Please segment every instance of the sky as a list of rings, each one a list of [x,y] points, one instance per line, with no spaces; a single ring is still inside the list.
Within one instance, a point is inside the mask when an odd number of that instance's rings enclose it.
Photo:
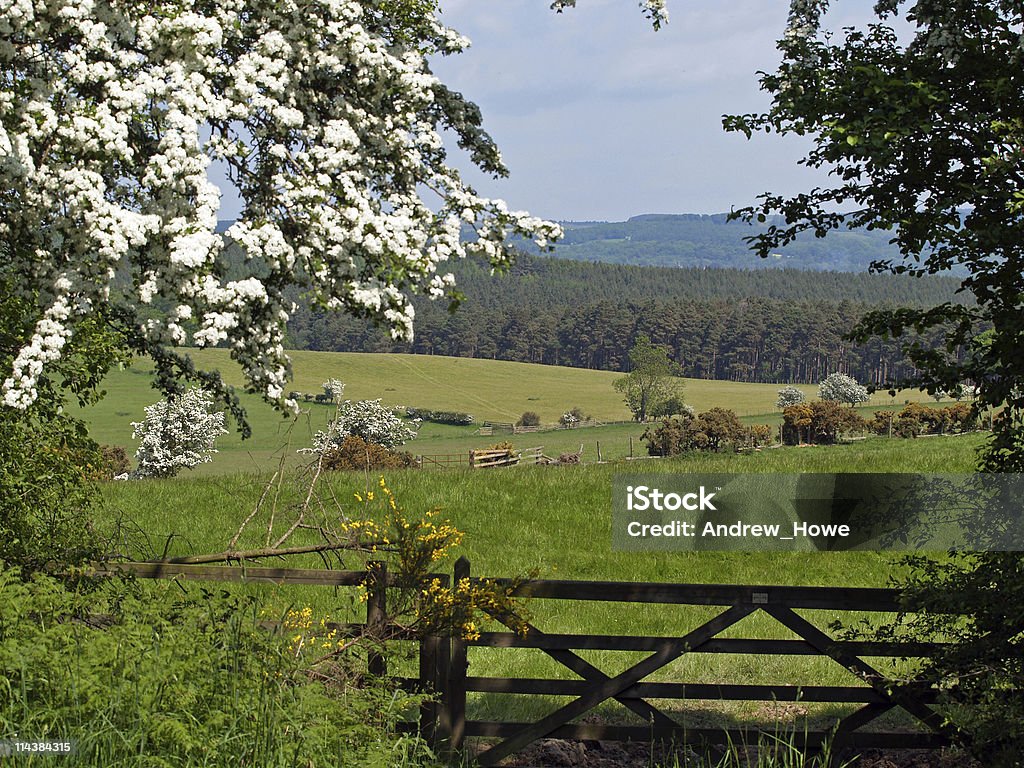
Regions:
[[[722,128],[722,115],[764,111],[771,101],[760,89],[758,71],[774,71],[780,58],[774,45],[785,29],[789,0],[668,0],[671,21],[656,33],[634,0],[578,0],[578,7],[559,14],[550,10],[550,0],[440,0],[442,22],[474,41],[468,52],[431,60],[432,70],[442,81],[482,107],[485,128],[496,140],[511,176],[498,181],[478,172],[452,140],[450,160],[482,195],[504,199],[511,208],[556,221],[619,221],[642,213],[718,213],[751,204],[762,193],[794,194],[825,182],[824,174],[797,165],[810,144],[798,137],[728,134]],[[861,25],[872,19],[873,0],[841,0],[824,19],[826,28]],[[221,168],[212,168],[210,177],[223,191],[220,219],[237,217],[241,204]]]
[[[500,182],[478,173],[455,147],[451,158],[482,195],[504,198],[511,207],[554,220],[622,220],[641,213],[716,213],[749,204],[762,192],[795,193],[821,182],[824,176],[796,164],[809,145],[796,137],[730,135],[721,128],[721,115],[763,111],[770,102],[760,90],[757,71],[773,71],[780,57],[774,46],[785,27],[789,0],[669,0],[670,23],[655,33],[634,0],[579,0],[577,8],[556,15],[547,0],[441,0],[442,21],[474,41],[468,52],[432,61],[433,72],[482,108],[485,129],[495,138],[511,175]],[[870,19],[870,0],[839,2],[826,21],[832,29]]]

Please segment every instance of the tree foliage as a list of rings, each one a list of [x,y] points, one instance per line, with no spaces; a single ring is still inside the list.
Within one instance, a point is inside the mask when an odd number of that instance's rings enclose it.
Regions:
[[[803,391],[793,386],[788,386],[778,390],[778,397],[776,403],[776,407],[782,409],[793,405],[797,405],[805,401],[806,397]]]
[[[777,71],[761,78],[773,101],[767,113],[726,118],[727,129],[808,135],[814,143],[803,164],[828,169],[835,184],[788,198],[769,194],[738,215],[759,222],[781,213],[785,220],[753,238],[754,248],[763,258],[804,230],[821,237],[845,224],[890,230],[901,257],[876,264],[877,269],[914,275],[933,274],[956,266],[966,273],[960,288],[975,300],[968,304],[945,303],[932,309],[904,308],[868,314],[853,334],[859,339],[939,330],[946,343],[931,349],[910,338],[907,351],[920,372],[904,383],[948,391],[963,383],[977,386],[980,405],[1001,409],[992,438],[982,453],[982,468],[1016,473],[1024,469],[1024,196],[1024,51],[1021,41],[1024,7],[1015,0],[966,0],[962,2],[882,0],[875,5],[878,23],[829,37],[820,26],[826,0],[793,0],[788,31],[779,44],[783,59]],[[1018,645],[1024,623],[1016,596],[1024,584],[1021,553],[983,552],[941,562],[918,560],[910,584],[928,620],[955,640],[931,668],[936,684],[954,705],[953,719],[966,730],[986,765],[1019,766],[1022,743],[1019,726],[1024,684]],[[914,27],[902,39],[890,22],[902,12]],[[966,620],[950,617],[944,610],[951,601],[968,614]]]
[[[636,421],[643,422],[647,421],[661,404],[680,393],[682,387],[678,367],[668,356],[664,349],[653,345],[648,336],[641,334],[629,352],[631,370],[625,377],[615,380],[613,387],[623,394],[627,406],[633,414]]]
[[[902,335],[938,328],[946,340],[938,350],[908,339],[909,352],[921,372],[904,383],[948,390],[965,381],[979,385],[979,400],[992,408],[1007,404],[984,458],[987,467],[1014,472],[1024,467],[1021,414],[1024,407],[1024,360],[1018,352],[1024,345],[1021,275],[1024,265],[1024,50],[1020,44],[1022,5],[1006,0],[975,0],[953,3],[889,0],[876,3],[877,23],[830,37],[821,27],[824,0],[793,0],[787,35],[778,43],[783,59],[776,72],[762,76],[762,86],[774,99],[767,113],[726,118],[726,128],[744,132],[765,131],[810,136],[814,144],[802,163],[828,169],[836,184],[790,197],[764,194],[759,205],[737,212],[744,218],[763,222],[775,214],[784,218],[753,238],[753,247],[763,257],[807,230],[820,237],[844,225],[889,230],[901,256],[875,264],[876,269],[920,276],[958,267],[967,272],[961,287],[976,300],[971,306],[947,302],[932,309],[902,309],[874,312],[859,323],[855,336]],[[912,35],[902,40],[891,22],[902,13],[914,26]],[[991,324],[996,332],[984,340],[976,336],[981,324]]]
[[[217,374],[197,372],[178,347],[226,345],[244,372],[248,387],[281,404],[290,364],[283,350],[284,327],[294,305],[286,290],[297,286],[311,304],[373,319],[399,338],[412,338],[413,318],[409,296],[416,292],[456,302],[459,297],[442,263],[472,251],[500,266],[507,263],[504,241],[511,233],[547,243],[560,229],[475,193],[448,164],[440,132],[450,130],[480,169],[498,176],[506,172],[496,147],[481,127],[479,109],[430,74],[426,56],[458,53],[469,41],[439,23],[433,2],[357,3],[353,1],[214,3],[187,6],[99,2],[33,3],[29,0],[3,0],[0,16],[0,238],[30,330],[0,380],[4,406],[24,410],[38,398],[40,378],[66,355],[70,340],[97,317],[118,331],[121,346],[154,357],[162,387],[176,393],[175,376],[199,380],[234,404]],[[216,231],[220,192],[206,177],[212,163],[224,165],[244,204],[228,235],[247,252],[242,274],[226,274],[223,239]],[[464,225],[477,231],[471,242],[461,237]]]
[[[837,372],[831,374],[819,383],[819,396],[821,400],[845,403],[854,406],[868,401],[870,396],[866,387],[860,384],[851,376]]]

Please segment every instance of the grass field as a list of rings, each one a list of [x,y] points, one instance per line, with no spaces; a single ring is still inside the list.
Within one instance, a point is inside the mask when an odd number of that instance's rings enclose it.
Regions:
[[[470,558],[475,576],[513,576],[535,571],[541,578],[720,583],[884,586],[901,568],[895,555],[880,553],[624,553],[611,550],[610,487],[613,474],[642,466],[648,472],[966,472],[972,469],[979,435],[917,440],[873,439],[850,445],[777,449],[749,455],[709,455],[667,460],[585,466],[521,467],[499,470],[394,471],[387,478],[401,503],[410,511],[441,507],[443,515],[467,534],[461,552]],[[105,485],[107,519],[120,516],[131,522],[123,547],[127,553],[144,558],[221,550],[262,493],[267,476],[253,473]],[[535,601],[529,606],[536,624],[548,632],[624,633],[676,636],[710,616],[708,609]],[[806,657],[755,657],[710,655],[683,659],[665,669],[660,678],[704,682],[856,684],[850,675],[831,662]],[[474,674],[540,677],[568,674],[540,652],[473,649],[470,658]],[[344,591],[310,588],[277,589],[265,586],[252,589],[277,604],[311,605],[317,613],[357,618],[362,608]],[[543,714],[552,702],[480,695],[471,699],[471,715],[512,719]],[[697,713],[698,722],[723,724],[734,718],[769,719],[782,711],[761,705],[729,705]],[[327,479],[330,496],[351,512],[352,493],[372,487],[378,478],[340,472]],[[754,615],[730,631],[732,636],[791,637],[764,615]],[[611,674],[638,660],[632,653],[588,652],[583,656]],[[810,717],[825,717],[837,710],[812,705],[799,710]],[[261,517],[258,532],[247,544],[257,545],[267,522]],[[837,617],[810,612],[822,625]],[[617,706],[610,703],[600,715],[613,717]],[[311,558],[303,564],[316,568],[319,562]],[[287,523],[279,517],[276,530]]]
[[[524,410],[535,410],[548,424],[574,405],[609,425],[594,428],[546,431],[516,436],[475,434],[475,428],[427,424],[406,448],[417,454],[460,454],[507,439],[519,448],[542,446],[549,456],[582,449],[586,466],[520,467],[487,471],[460,469],[389,472],[388,481],[407,511],[422,512],[436,507],[467,536],[460,553],[469,556],[476,576],[510,577],[535,572],[542,578],[663,582],[883,586],[901,569],[894,555],[878,553],[628,553],[611,551],[611,480],[619,472],[971,472],[982,435],[907,440],[872,438],[848,445],[769,449],[751,454],[696,455],[672,460],[623,461],[630,452],[643,456],[642,425],[626,422],[629,415],[611,384],[621,374],[500,362],[436,357],[295,352],[295,390],[317,393],[326,378],[342,378],[350,399],[381,398],[387,403],[470,412],[480,421],[515,421]],[[252,395],[244,397],[254,436],[243,443],[235,433],[222,438],[215,461],[172,480],[106,484],[104,488],[104,519],[124,523],[117,550],[138,559],[222,550],[259,498],[279,455],[295,470],[301,459],[295,452],[333,415],[333,407],[311,404],[297,420],[286,420]],[[548,632],[678,635],[710,616],[708,609],[535,601],[529,606],[536,624]],[[661,679],[713,682],[855,684],[850,675],[831,662],[810,658],[711,655],[681,659],[661,672]],[[96,440],[133,449],[128,422],[141,419],[144,406],[157,399],[148,370],[141,366],[112,374],[107,381],[108,398],[84,415]],[[732,408],[748,423],[779,423],[780,415],[773,407],[778,386],[687,380],[685,399],[700,411],[715,406]],[[280,589],[267,585],[246,587],[274,605],[309,605],[320,615],[356,620],[363,609],[345,590],[306,588]],[[473,649],[470,658],[475,674],[542,677],[568,674],[540,651]],[[471,698],[471,715],[511,719],[540,715],[553,704],[536,698],[528,703],[501,695]],[[373,485],[378,477],[338,472],[325,480],[326,515],[353,511],[353,494]],[[694,725],[781,716],[772,706],[734,704],[692,713]],[[758,613],[731,630],[732,636],[789,637],[788,632]],[[632,653],[588,652],[581,654],[611,675],[638,659]],[[222,350],[197,353],[200,365],[223,369],[228,382],[241,383]],[[929,399],[921,392],[903,392],[894,399],[879,395],[864,411]],[[287,503],[303,492],[299,487],[286,489],[273,526],[278,533],[287,522]],[[256,532],[238,542],[241,547],[261,545],[269,522],[264,509]],[[835,710],[811,706],[796,711],[812,718]],[[318,567],[321,561],[311,556],[288,564]],[[608,705],[599,715],[613,717],[617,705]],[[595,465],[599,446],[605,463]],[[822,626],[835,617],[818,615]]]
[[[598,371],[487,360],[409,355],[311,352],[292,352],[295,378],[291,389],[318,394],[322,381],[337,377],[346,383],[345,397],[353,399],[382,399],[386,405],[401,405],[470,412],[478,423],[488,420],[514,423],[525,410],[537,411],[543,423],[554,424],[563,412],[577,406],[600,421],[616,422],[603,427],[574,430],[557,430],[511,437],[499,434],[491,438],[474,434],[476,429],[428,424],[406,449],[416,454],[458,454],[510,438],[517,449],[541,446],[551,456],[584,448],[584,461],[596,461],[599,442],[603,460],[629,456],[631,436],[635,456],[646,451],[639,439],[645,426],[627,422],[631,416],[611,383],[623,374]],[[286,419],[254,395],[242,395],[254,436],[244,442],[235,430],[219,439],[213,462],[193,470],[194,474],[204,475],[263,470],[275,464],[275,455],[309,445],[311,435],[326,424],[334,409],[327,405],[303,404],[304,413],[296,419]],[[145,407],[161,397],[150,385],[152,377],[147,363],[141,362],[129,369],[111,372],[104,384],[108,396],[97,405],[80,412],[97,442],[123,446],[134,454],[130,422],[143,420]],[[732,408],[748,423],[779,423],[780,413],[773,408],[779,385],[692,380],[685,381],[685,399],[699,412],[715,406]],[[196,350],[193,355],[200,366],[221,371],[229,384],[242,385],[241,375],[223,350]],[[929,400],[923,392],[905,391],[892,398],[881,392],[863,410],[900,406],[906,400]],[[810,397],[817,393],[815,387],[802,387]]]

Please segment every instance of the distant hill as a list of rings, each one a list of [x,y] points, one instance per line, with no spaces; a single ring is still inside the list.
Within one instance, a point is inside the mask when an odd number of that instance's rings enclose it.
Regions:
[[[898,258],[898,250],[890,242],[892,232],[860,229],[832,231],[825,239],[806,234],[765,260],[754,256],[744,238],[766,229],[735,221],[727,221],[727,213],[709,215],[697,214],[647,214],[635,216],[624,222],[562,222],[566,234],[555,249],[553,256],[566,259],[636,265],[678,267],[726,267],[742,269],[784,268],[822,271],[865,272],[873,261]]]

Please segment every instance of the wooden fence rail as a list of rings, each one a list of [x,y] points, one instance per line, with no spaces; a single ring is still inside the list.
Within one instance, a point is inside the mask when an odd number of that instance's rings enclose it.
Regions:
[[[892,683],[866,657],[927,657],[943,647],[940,643],[836,640],[796,611],[806,609],[886,613],[900,610],[899,592],[889,589],[531,580],[516,584],[498,579],[498,583],[513,587],[513,597],[529,599],[713,606],[723,608],[712,618],[678,637],[589,634],[550,634],[528,624],[528,632],[485,632],[470,640],[452,638],[448,674],[437,676],[448,683],[439,692],[449,750],[459,753],[467,736],[497,740],[474,757],[480,766],[491,766],[541,738],[728,743],[751,743],[751,731],[687,727],[660,703],[656,706],[647,700],[689,700],[791,701],[851,704],[857,709],[836,721],[833,728],[801,732],[790,724],[787,733],[802,749],[815,750],[831,738],[833,751],[881,747],[936,748],[950,743],[950,732],[933,707],[937,691],[919,682]],[[713,653],[821,656],[833,660],[862,681],[861,685],[752,685],[733,680],[711,685],[680,682],[644,682],[649,676],[687,653]],[[467,653],[470,648],[539,649],[577,675],[581,679],[544,679],[468,675]],[[560,696],[570,700],[536,722],[508,722],[466,719],[467,693]],[[721,638],[720,633],[758,611],[768,615],[800,639]],[[623,671],[611,676],[577,654],[579,650],[640,651],[651,654]],[[609,699],[619,703],[643,723],[616,725],[577,723],[577,719]],[[894,707],[905,710],[925,727],[919,732],[863,730]],[[470,578],[469,563],[463,558],[456,566],[454,579]],[[492,617],[511,627],[517,624],[510,615]]]
[[[678,636],[547,633],[510,615],[492,617],[515,631],[482,632],[475,638],[419,636],[418,677],[397,679],[402,688],[435,694],[422,705],[418,722],[404,724],[405,730],[418,730],[442,754],[460,754],[467,737],[482,737],[495,741],[474,756],[480,766],[490,766],[541,738],[724,743],[752,743],[750,730],[687,727],[660,703],[667,700],[790,701],[851,704],[857,709],[836,721],[832,729],[808,731],[792,728],[785,732],[803,749],[814,750],[831,738],[833,755],[845,748],[936,748],[949,744],[951,732],[934,708],[937,691],[921,682],[891,682],[866,657],[924,658],[944,647],[941,643],[836,640],[797,610],[892,612],[900,610],[899,593],[893,589],[539,580],[515,581],[487,579],[509,587],[515,598],[721,607],[715,616]],[[366,624],[345,625],[351,633],[369,627],[377,636],[410,637],[389,624],[387,589],[395,584],[382,562],[364,572],[147,562],[107,564],[99,574],[131,573],[139,577],[356,587],[368,589]],[[670,663],[688,653],[822,656],[831,659],[862,681],[860,685],[766,685],[727,680],[714,684],[644,680]],[[544,679],[469,675],[469,648],[538,649],[573,672],[579,679]],[[467,718],[467,697],[469,693],[565,697],[569,701],[535,722],[488,721]],[[722,632],[758,611],[771,617],[799,639],[719,637]],[[650,655],[612,676],[575,652],[583,650],[644,652]],[[634,724],[594,724],[574,722],[605,701],[616,701],[633,715]],[[901,707],[924,726],[919,732],[863,730],[886,712]],[[430,574],[446,584],[472,579],[469,561],[460,557],[452,575]],[[387,675],[387,659],[380,653],[369,654],[369,673]]]

